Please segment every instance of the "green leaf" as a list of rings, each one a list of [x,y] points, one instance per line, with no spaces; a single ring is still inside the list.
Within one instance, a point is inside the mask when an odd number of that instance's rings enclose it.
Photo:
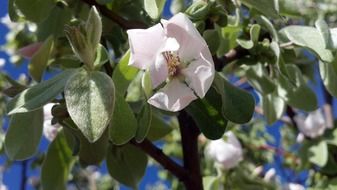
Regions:
[[[160,17],[164,7],[166,0],[144,0],[144,8],[148,15],[154,20],[156,20]]]
[[[255,106],[255,101],[252,95],[249,93],[230,84],[222,75],[217,73],[214,80],[213,85],[217,92],[221,95],[222,103],[222,107],[224,116],[230,121],[241,124],[248,122],[251,119],[254,112]]]
[[[138,69],[134,68],[135,67],[128,66],[128,64],[130,56],[130,51],[127,51],[123,57],[121,59],[114,71],[112,78],[115,83],[116,90],[121,94],[124,95],[130,83],[136,76],[138,72]]]
[[[133,188],[133,189],[137,189],[137,187],[145,172],[147,165],[148,158],[147,158],[146,154],[130,144],[125,144],[127,145],[121,147],[113,146],[110,147],[108,152],[106,161],[108,170],[111,176],[115,179],[121,183]]]
[[[276,63],[277,67],[281,74],[282,74],[286,77],[288,78],[288,71],[286,67],[285,63],[281,54],[281,51],[278,43],[273,41],[272,43],[271,41],[270,47],[271,49],[274,53],[276,57]]]
[[[99,44],[98,45],[96,52],[96,56],[95,60],[93,64],[95,69],[98,70],[100,69],[102,65],[103,65],[107,62],[109,61],[110,64],[110,56],[108,51],[103,45]]]
[[[26,113],[22,113],[14,114],[11,118],[9,126],[5,139],[5,147],[6,153],[11,160],[23,160],[27,159],[35,154],[38,150],[38,148],[42,134],[43,126],[43,113],[42,109]]]
[[[289,81],[290,80],[286,78],[281,75],[279,77],[279,84],[277,87],[277,91],[278,95],[284,99],[288,104],[299,109],[301,109],[307,111],[312,111],[316,109],[317,109],[318,105],[317,99],[315,93],[307,86],[305,81],[304,80],[301,72],[297,66],[295,65],[290,65],[290,64],[286,66],[289,74],[289,78],[296,83],[295,84],[295,85]]]
[[[259,64],[252,66],[247,70],[246,75],[247,78],[250,84],[257,90],[261,93],[264,94],[269,94],[273,92],[276,88],[275,84],[272,81],[268,76],[268,75],[263,66],[260,62]]]
[[[278,11],[276,8],[277,6],[273,0],[241,0],[241,2],[245,5],[249,7],[254,8],[260,12],[268,17],[276,18],[280,18]]]
[[[29,88],[25,90],[21,93],[8,102],[7,109],[9,115],[16,113],[19,113],[32,111],[42,107],[44,105],[56,97],[59,93],[63,91],[66,82],[72,75],[79,70],[74,69],[70,69],[66,70],[50,80],[44,81]]]
[[[70,118],[63,121],[64,127],[64,133],[67,140],[68,144],[72,147],[73,153],[77,154],[78,152],[79,160],[80,164],[84,167],[91,165],[98,165],[105,159],[108,146],[109,142],[108,134],[108,130],[106,130],[103,134],[96,142],[92,143],[89,142],[86,137],[82,134],[80,130],[78,130],[76,125]],[[70,138],[68,137],[72,137],[72,139]]]
[[[62,4],[62,6],[55,6],[51,11],[48,17],[42,22],[38,24],[38,28],[37,33],[38,38],[41,42],[42,41],[48,38],[50,35],[54,36],[56,40],[57,38],[65,35],[64,30],[64,26],[69,23],[72,17],[72,13],[70,9],[66,6]]]
[[[33,56],[30,63],[28,67],[30,75],[31,75],[34,80],[40,82],[42,78],[43,73],[47,66],[49,58],[53,48],[53,36],[51,36],[47,38],[43,44]]]
[[[84,166],[94,165],[98,165],[105,159],[108,146],[109,142],[108,133],[108,131],[104,132],[103,132],[102,136],[96,141],[92,143],[87,140],[85,136],[81,135],[80,137],[80,141],[79,160],[81,165]]]
[[[203,178],[203,188],[206,190],[222,189],[220,187],[220,182],[221,182],[219,177],[217,176],[206,176],[204,177]]]
[[[126,143],[134,137],[136,133],[138,124],[134,114],[128,104],[120,93],[116,93],[116,97],[115,106],[112,118],[110,122],[110,127],[109,129],[110,139],[114,145],[121,145]]]
[[[54,190],[67,190],[66,185],[68,177],[70,173],[70,169],[71,169],[74,162],[74,158],[72,156],[72,152],[67,143],[63,132],[59,132],[56,138],[49,146],[47,154],[45,158],[41,167],[41,183],[43,189]]]
[[[215,140],[221,138],[223,135],[226,129],[227,124],[227,120],[223,118],[222,114],[221,113],[221,107],[220,110],[215,108],[205,99],[201,100],[202,99],[197,99],[199,100],[194,101],[186,108],[187,112],[191,115],[199,128],[204,135],[209,139]],[[211,89],[207,92],[206,96],[212,95],[217,93],[212,89]],[[214,97],[210,96],[212,97],[210,97],[206,99],[211,99]]]
[[[336,70],[335,70],[333,65],[331,64],[337,64],[337,59],[333,59],[335,60],[331,63],[323,62],[319,62],[319,69],[321,78],[328,92],[332,95],[336,97],[337,97],[337,85],[336,87],[337,81],[337,75]]]
[[[171,1],[170,10],[172,14],[176,14],[183,11],[185,5],[185,1],[183,0],[173,0]]]
[[[115,96],[115,91],[114,84],[110,77],[104,73],[96,71],[90,71],[82,70],[71,77],[68,81],[65,87],[65,96],[67,108],[70,116],[81,131],[88,140],[92,143],[99,139],[108,125],[112,116],[114,108]]]
[[[186,11],[185,12],[192,20],[193,21],[202,20],[206,17],[210,10],[210,4],[204,1],[194,1],[192,5],[188,7]]]
[[[101,18],[96,8],[94,6],[92,7],[91,7],[85,27],[86,35],[87,40],[90,45],[92,49],[92,50],[96,50],[99,44],[101,38],[102,32],[102,23]]]
[[[142,142],[146,137],[150,129],[152,120],[152,109],[150,105],[151,104],[145,103],[140,113],[137,118],[138,120],[138,126],[135,137],[136,142]]]
[[[296,45],[307,48],[311,50],[318,55],[321,60],[323,61],[330,62],[333,60],[333,56],[331,51],[325,48],[325,43],[320,33],[316,28],[305,26],[298,26],[292,25],[294,26],[289,26],[284,28],[280,31],[283,35],[283,32],[289,40]]]
[[[152,111],[152,117],[150,129],[147,135],[147,138],[152,141],[154,141],[158,140],[162,138],[168,134],[173,130],[172,126],[174,122],[173,120],[177,118],[176,117],[166,118],[164,118],[158,114],[154,114]]]
[[[245,49],[251,49],[255,46],[254,45],[253,41],[249,40],[238,39],[236,40],[239,45]]]
[[[326,142],[324,141],[320,141],[309,147],[311,148],[308,149],[309,155],[309,161],[321,167],[322,167],[327,163],[328,159],[328,147]]]
[[[250,37],[251,41],[254,41],[252,42],[257,43],[259,39],[260,31],[261,28],[260,25],[256,24],[253,24],[250,29]]]
[[[315,23],[315,26],[321,35],[322,39],[323,38],[326,50],[327,49],[333,49],[333,44],[331,36],[329,27],[327,23],[323,20],[322,19],[318,19]]]
[[[270,125],[272,124],[281,118],[284,112],[286,106],[285,101],[281,98],[275,93],[270,93],[272,94],[263,95],[262,97],[262,101],[263,113],[266,119],[268,124]]]
[[[274,26],[269,19],[262,15],[259,17],[258,17],[257,21],[269,31],[272,36],[273,41],[277,42],[279,41],[279,37],[277,32]]]
[[[218,51],[218,48],[220,44],[220,38],[218,34],[218,31],[216,30],[205,30],[203,34],[203,36],[208,45],[209,48],[213,56],[214,54],[215,56],[217,49]]]
[[[8,14],[10,18],[11,21],[16,22],[18,20],[19,16],[17,13],[18,11],[15,6],[15,0],[8,0]]]
[[[28,20],[32,21],[37,23],[42,21],[48,16],[55,5],[55,0],[15,0],[15,4],[16,6]]]

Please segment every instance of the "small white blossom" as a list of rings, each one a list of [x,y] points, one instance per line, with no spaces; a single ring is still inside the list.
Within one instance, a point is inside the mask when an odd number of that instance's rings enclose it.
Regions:
[[[264,179],[263,177],[264,181],[269,182],[274,178],[276,174],[276,170],[274,168],[270,168],[265,174]]]
[[[227,140],[225,141],[222,139],[211,141],[209,143],[206,148],[206,155],[212,159],[218,164],[219,164],[225,169],[229,169],[234,167],[238,165],[239,162],[243,159],[243,155],[242,148],[240,143],[234,134],[230,131],[225,133]]]
[[[302,133],[306,136],[311,138],[315,138],[322,135],[324,132],[326,128],[326,124],[327,125],[323,114],[321,110],[319,109],[309,113],[306,117],[302,115],[296,115],[294,118],[299,130]]]
[[[60,126],[59,124],[52,125],[52,120],[53,116],[52,115],[51,110],[54,105],[53,103],[48,103],[43,107],[44,113],[43,133],[47,140],[48,139],[50,141],[54,140],[59,130]]]
[[[305,190],[305,187],[299,184],[293,183],[289,183],[287,186],[287,190]]]
[[[6,60],[2,58],[0,58],[0,68],[4,67],[4,66],[6,62]]]

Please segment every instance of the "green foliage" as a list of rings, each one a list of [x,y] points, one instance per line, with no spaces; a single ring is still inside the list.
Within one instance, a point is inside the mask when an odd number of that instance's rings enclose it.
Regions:
[[[226,129],[227,123],[227,121],[223,116],[221,112],[221,108],[215,108],[208,103],[206,99],[202,100],[198,100],[191,103],[187,109],[187,111],[193,118],[201,131],[208,139],[212,139],[213,140],[218,139],[222,137]],[[211,90],[207,93],[213,93],[208,95],[211,96],[217,92],[215,92]]]
[[[43,44],[33,56],[29,65],[29,72],[33,79],[39,82],[41,81],[43,74],[43,73],[47,66],[50,54],[52,50],[53,46],[53,36],[51,36],[47,38]]]
[[[161,15],[165,4],[166,0],[144,0],[144,8],[147,13],[153,20],[157,20]]]
[[[297,26],[293,25],[295,26],[290,26],[283,28],[280,32],[280,33],[286,35],[284,36],[288,38],[288,40],[296,45],[306,48],[307,48],[317,54],[321,60],[326,62],[330,62],[333,60],[333,56],[330,50],[326,49],[326,47],[325,42],[320,33],[316,28],[305,26]]]
[[[309,159],[312,163],[317,164],[317,165],[322,167],[323,166],[327,163],[328,159],[328,147],[326,142],[324,141],[319,141],[321,142],[317,142],[311,146],[310,147],[308,150],[309,152]]]
[[[133,113],[130,107],[121,94],[117,92],[116,95],[115,106],[111,121],[110,122],[109,132],[112,143],[116,145],[121,145],[126,143],[134,137],[136,133],[138,126],[138,124],[134,114]]]
[[[6,153],[11,160],[23,160],[27,159],[31,157],[37,153],[40,141],[42,135],[43,119],[43,112],[42,108],[37,110],[25,113],[17,113],[11,116],[11,118],[8,131],[7,131],[5,139],[5,147]]]
[[[13,5],[18,8],[22,13],[25,17],[27,19],[37,23],[43,21],[49,14],[55,5],[55,0],[16,0],[12,2],[16,5]]]
[[[63,132],[60,132],[55,139],[49,146],[47,154],[43,162],[41,170],[41,180],[43,189],[58,190],[67,190],[66,185],[70,171],[74,162],[74,158],[73,158],[71,149],[69,148],[64,135]]]
[[[42,82],[31,87],[23,91],[8,102],[7,108],[8,114],[20,113],[32,111],[42,107],[44,105],[55,98],[58,94],[62,92],[64,89],[65,84],[70,77],[75,74],[77,70],[66,70],[59,74],[55,77],[49,80]]]
[[[132,188],[137,189],[138,183],[139,185],[140,180],[144,175],[148,160],[146,154],[141,151],[135,147],[128,144],[121,147],[114,146],[110,146],[108,152],[106,161],[109,173],[114,178],[120,182]]]
[[[65,97],[68,111],[71,117],[75,123],[87,139],[92,143],[99,139],[108,125],[111,119],[113,113],[115,100],[115,91],[114,84],[110,77],[105,74],[101,72],[95,71],[87,71],[82,69],[71,77],[67,82],[64,90],[65,92]]]
[[[233,122],[242,124],[247,122],[251,119],[254,112],[255,102],[255,101],[251,94],[234,86],[227,81],[222,75],[218,74],[215,75],[214,84],[213,82],[214,87],[221,97],[222,103],[222,114],[224,114],[225,118]]]

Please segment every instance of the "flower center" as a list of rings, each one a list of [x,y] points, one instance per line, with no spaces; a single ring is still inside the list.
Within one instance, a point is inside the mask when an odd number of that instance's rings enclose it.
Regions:
[[[179,75],[180,68],[179,67],[179,66],[181,63],[179,56],[172,52],[163,52],[163,55],[167,63],[168,68],[168,72],[169,76],[173,77]]]

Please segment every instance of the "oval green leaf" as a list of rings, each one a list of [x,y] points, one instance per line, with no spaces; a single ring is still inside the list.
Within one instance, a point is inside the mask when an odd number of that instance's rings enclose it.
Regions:
[[[27,159],[32,156],[37,152],[40,141],[42,135],[43,127],[43,113],[42,108],[34,111],[26,113],[20,113],[14,114],[11,118],[8,131],[5,137],[5,147],[6,153],[11,160],[22,160]]]
[[[74,122],[78,127],[86,138],[92,143],[99,139],[108,125],[112,116],[114,108],[115,94],[114,84],[112,80],[104,73],[96,71],[90,71],[82,70],[69,79],[65,87],[65,96],[67,108],[70,116]]]

